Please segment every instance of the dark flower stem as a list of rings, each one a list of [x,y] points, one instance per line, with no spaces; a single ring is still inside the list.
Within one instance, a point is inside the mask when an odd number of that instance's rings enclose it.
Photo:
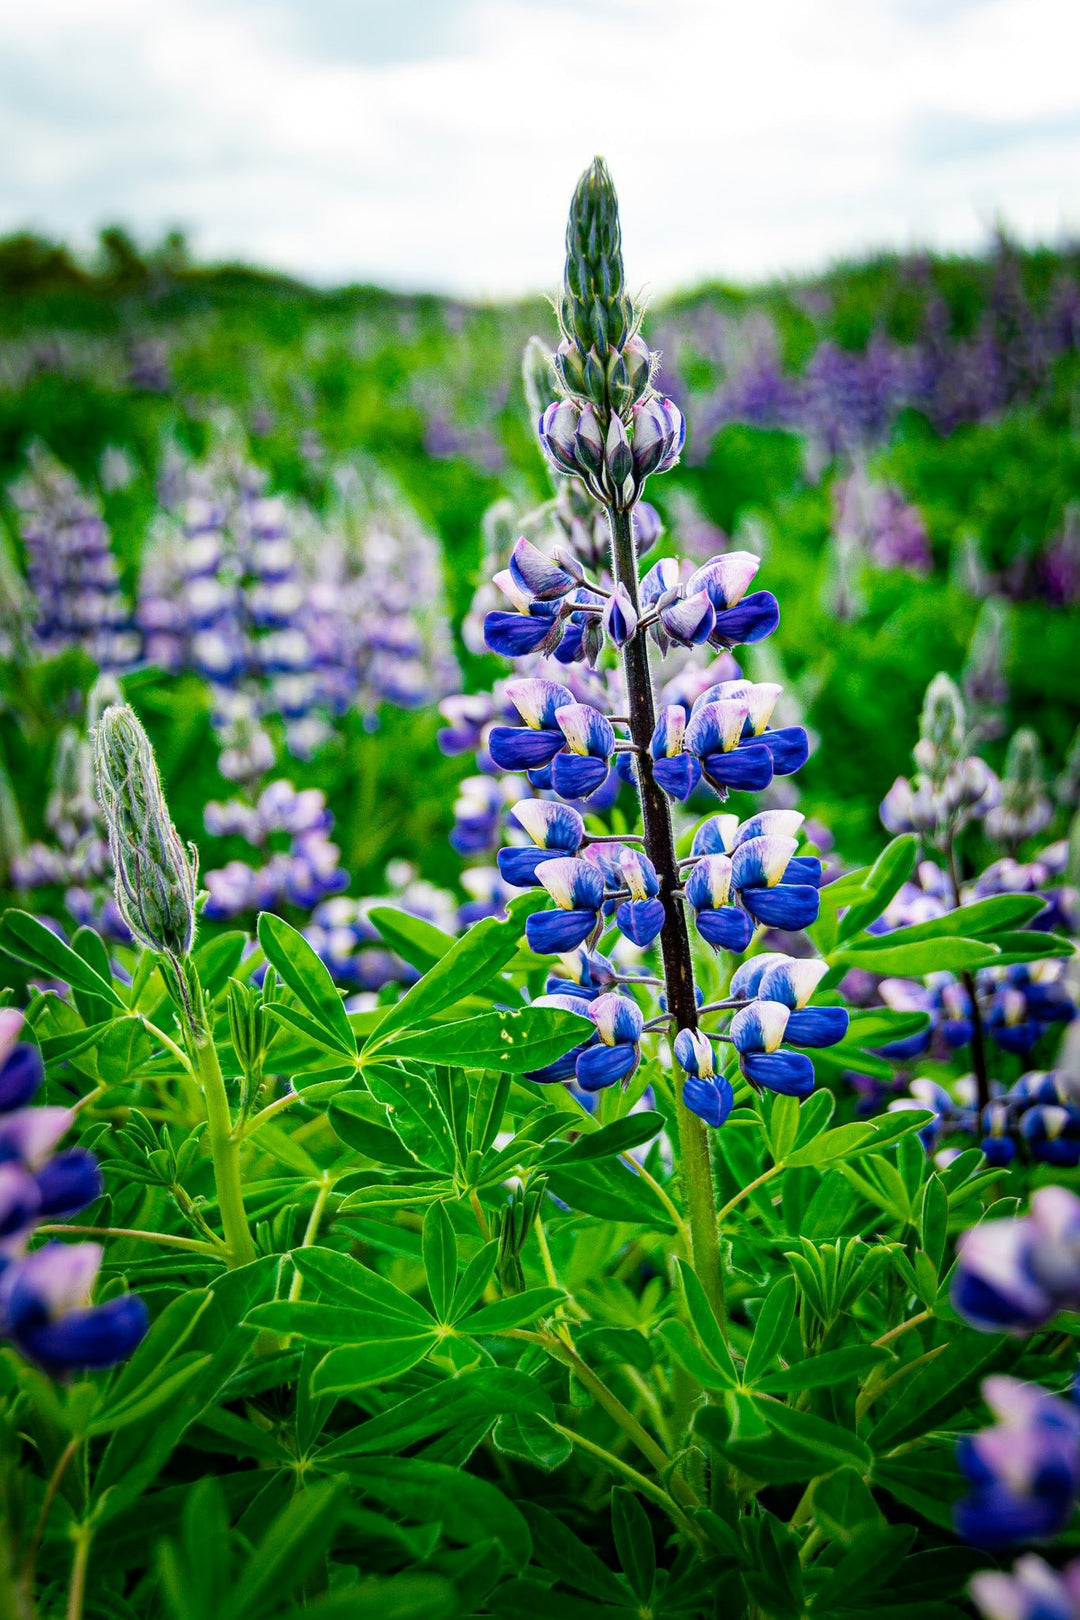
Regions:
[[[698,1023],[691,952],[683,906],[678,899],[679,876],[668,800],[653,777],[649,746],[657,720],[646,636],[637,633],[623,649],[631,735],[636,746],[636,767],[643,819],[646,852],[656,869],[666,916],[661,938],[667,1005],[678,1029],[695,1029]],[[721,1324],[726,1320],[716,1207],[707,1126],[676,1099],[681,1168],[692,1243],[694,1269]],[[614,578],[625,587],[634,606],[638,608],[638,576],[630,513],[608,509]]]

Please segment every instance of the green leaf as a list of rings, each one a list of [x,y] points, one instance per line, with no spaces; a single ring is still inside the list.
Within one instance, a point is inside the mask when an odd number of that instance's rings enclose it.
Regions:
[[[778,1094],[773,1096],[767,1127],[770,1150],[775,1162],[782,1163],[798,1136],[800,1105],[798,1098]]]
[[[296,1590],[306,1579],[323,1555],[340,1521],[345,1505],[344,1494],[338,1481],[326,1481],[309,1487],[296,1495],[284,1511],[270,1525],[251,1558],[244,1567],[227,1603],[221,1611],[221,1620],[254,1620],[269,1608],[277,1609],[283,1596]]]
[[[447,1578],[435,1574],[407,1573],[384,1578],[367,1577],[335,1594],[307,1603],[302,1612],[302,1620],[454,1620],[461,1612],[459,1595],[453,1583]],[[392,1529],[391,1521],[383,1521]]]
[[[845,1466],[817,1481],[813,1489],[813,1507],[815,1519],[825,1533],[848,1544],[863,1525],[881,1523],[881,1515],[873,1496],[857,1468]]]
[[[831,966],[845,968],[858,967],[878,974],[917,978],[935,971],[963,972],[991,965],[1000,954],[997,947],[986,941],[956,936],[910,941],[904,938],[908,931],[901,929],[891,934],[861,941],[833,952],[828,959]],[[948,919],[951,924],[957,914],[951,913]]]
[[[853,1462],[865,1471],[873,1460],[870,1448],[855,1434],[810,1412],[803,1412],[774,1400],[760,1400],[758,1410],[769,1426],[782,1440],[788,1441],[821,1459],[822,1471]]]
[[[880,916],[913,872],[918,854],[918,839],[914,835],[905,834],[895,838],[886,846],[864,878],[860,890],[851,900],[849,908],[839,923],[838,939],[843,942]]]
[[[367,919],[378,931],[390,949],[422,974],[427,972],[455,946],[455,938],[424,919],[395,907],[375,906],[366,913]]]
[[[473,1101],[470,1124],[469,1143],[471,1151],[485,1153],[494,1141],[502,1126],[511,1086],[511,1077],[506,1071],[491,1071],[483,1072],[478,1083]]]
[[[674,1361],[698,1383],[706,1388],[723,1391],[734,1387],[738,1380],[736,1374],[723,1371],[706,1356],[684,1322],[669,1320],[660,1324],[657,1330],[659,1337],[667,1347]]]
[[[995,959],[994,966],[1004,966],[1059,957],[1068,957],[1075,954],[1076,948],[1073,941],[1063,936],[1046,933],[1026,932],[1004,933],[995,935],[994,943],[998,946],[1000,953]]]
[[[486,1418],[493,1422],[501,1415],[554,1417],[553,1401],[536,1378],[510,1368],[480,1367],[408,1398],[342,1434],[318,1451],[314,1460],[322,1467],[343,1456],[397,1453],[418,1442],[472,1420]]]
[[[303,935],[273,913],[263,912],[258,917],[258,937],[264,953],[283,981],[330,1039],[335,1048],[350,1056],[356,1054],[356,1041],[340,996],[326,967]]]
[[[431,1204],[425,1216],[422,1231],[422,1256],[435,1315],[439,1322],[447,1321],[456,1284],[458,1264],[457,1240],[445,1203]]]
[[[372,1051],[381,1051],[388,1043],[391,1035],[426,1022],[487,984],[491,977],[514,956],[524,925],[511,916],[503,923],[487,917],[475,925],[453,944],[387,1013],[370,1039]]]
[[[149,1060],[152,1051],[151,1040],[139,1018],[116,1018],[105,1031],[98,1048],[98,1071],[105,1084],[117,1084],[126,1080]]]
[[[868,1122],[853,1122],[827,1131],[791,1152],[786,1161],[787,1168],[825,1165],[838,1158],[848,1159],[854,1150],[863,1144],[874,1143],[876,1135],[875,1127]]]
[[[293,1007],[280,1002],[264,1004],[266,1014],[277,1023],[303,1036],[306,1041],[324,1050],[339,1054],[344,1051],[336,1032],[332,1031],[324,1024]],[[348,1055],[355,1058],[355,1046]]]
[[[72,938],[72,948],[104,980],[111,981],[111,963],[105,942],[95,930],[87,925],[76,930]],[[110,1005],[108,1001],[98,996],[76,989],[74,993],[74,1001],[82,1017],[89,1025],[110,1017]]]
[[[762,1305],[755,1327],[745,1366],[745,1382],[752,1385],[769,1369],[781,1350],[794,1320],[796,1289],[794,1278],[789,1275],[782,1275],[773,1283]]]
[[[570,1164],[596,1160],[616,1155],[626,1154],[658,1134],[664,1127],[664,1119],[659,1113],[644,1111],[629,1115],[597,1130],[581,1134],[574,1142],[566,1144],[560,1143],[548,1148],[540,1157],[540,1163],[546,1166],[552,1164]]]
[[[564,1584],[606,1605],[626,1610],[628,1592],[622,1583],[584,1542],[556,1515],[536,1502],[524,1501],[521,1507],[532,1532],[534,1561]]]
[[[84,991],[102,998],[115,1006],[124,1007],[124,1002],[110,980],[103,977],[81,956],[62,941],[38,919],[25,911],[9,908],[0,920],[0,949],[16,960],[44,974],[49,978],[63,981],[78,991]]]
[[[559,1288],[535,1287],[484,1307],[461,1320],[456,1321],[460,1332],[477,1337],[500,1333],[522,1326],[551,1311],[565,1298],[564,1292]]]
[[[467,1546],[494,1538],[511,1569],[522,1569],[529,1560],[532,1544],[527,1524],[520,1512],[496,1486],[481,1478],[458,1469],[413,1458],[365,1458],[347,1468],[357,1490],[389,1506],[396,1515],[422,1523],[441,1522],[443,1533],[451,1540]]]
[[[756,1387],[764,1393],[779,1394],[795,1393],[805,1389],[820,1388],[858,1378],[872,1367],[890,1358],[887,1348],[870,1345],[855,1345],[816,1355],[777,1371],[766,1373],[755,1380]]]
[[[920,1109],[906,1109],[880,1115],[873,1123],[874,1134],[872,1138],[854,1146],[846,1153],[847,1162],[873,1152],[878,1152],[914,1132],[923,1129],[934,1117],[932,1111]]]
[[[612,1492],[611,1505],[613,1534],[621,1566],[633,1591],[642,1605],[647,1605],[652,1597],[656,1570],[655,1547],[651,1525],[634,1492],[617,1487]]]
[[[595,1032],[589,1018],[550,1007],[537,1006],[514,1010],[503,1010],[413,1033],[385,1032],[381,1025],[374,1046],[365,1048],[362,1061],[375,1049],[381,1057],[392,1056],[424,1062],[455,1064],[470,1068],[499,1070],[518,1075],[547,1065]]]
[[[940,1268],[945,1248],[948,1219],[948,1198],[940,1176],[932,1173],[925,1184],[920,1215],[920,1239],[923,1248],[936,1270]]]
[[[378,1123],[370,1117],[370,1109],[377,1107],[367,1095],[346,1092],[335,1097],[327,1110],[328,1121],[335,1134],[349,1147],[380,1164],[397,1168],[418,1169],[420,1163],[406,1147],[397,1133],[387,1125]]]
[[[467,1265],[458,1284],[452,1305],[452,1320],[456,1322],[469,1311],[481,1296],[494,1273],[499,1247],[498,1241],[491,1241],[484,1245]]]
[[[908,1038],[924,1031],[930,1023],[929,1014],[917,1011],[902,1011],[885,1007],[877,1007],[866,1009],[851,1009],[849,1013],[849,1031],[846,1040],[862,1048],[873,1047]]]
[[[432,1327],[432,1318],[422,1305],[375,1272],[348,1256],[320,1246],[292,1250],[291,1259],[302,1277],[340,1304],[353,1308],[360,1304],[415,1324]]]
[[[277,1333],[301,1337],[307,1343],[331,1346],[358,1344],[366,1340],[375,1340],[427,1334],[433,1337],[434,1325],[429,1317],[426,1324],[404,1322],[400,1316],[387,1315],[374,1308],[340,1306],[302,1299],[292,1300],[282,1299],[255,1306],[246,1318],[248,1324]]]
[[[528,1413],[508,1413],[498,1418],[492,1433],[492,1439],[498,1451],[522,1460],[534,1467],[549,1472],[559,1467],[569,1459],[573,1449],[571,1442],[561,1434],[544,1418]]]
[[[364,1388],[389,1382],[409,1371],[426,1357],[437,1343],[436,1335],[432,1334],[382,1338],[365,1344],[349,1345],[331,1349],[312,1373],[312,1391],[315,1396],[345,1395]]]
[[[711,1359],[725,1379],[734,1385],[740,1382],[725,1336],[701,1283],[691,1265],[677,1258],[676,1265],[687,1309],[699,1342],[706,1355]]]
[[[618,1160],[571,1166],[561,1165],[551,1167],[549,1181],[550,1191],[571,1207],[602,1218],[648,1226],[651,1231],[671,1233],[674,1228],[664,1207],[646,1182]]]

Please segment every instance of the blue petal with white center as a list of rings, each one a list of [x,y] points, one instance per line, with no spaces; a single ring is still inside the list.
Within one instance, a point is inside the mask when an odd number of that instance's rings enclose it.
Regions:
[[[732,864],[730,858],[722,853],[701,857],[691,870],[685,881],[685,895],[688,903],[697,911],[725,906],[730,902],[732,883]]]
[[[651,606],[669,591],[675,589],[679,582],[679,564],[676,558],[667,557],[658,560],[648,571],[641,581],[639,587],[639,600],[643,608]]]
[[[793,1011],[805,1007],[829,970],[827,964],[819,959],[797,958],[782,956],[766,968],[753,992],[763,1000],[781,1002]]]
[[[623,882],[629,891],[632,900],[641,901],[655,897],[659,892],[659,881],[654,865],[647,855],[638,849],[627,846],[619,846],[618,867]]]
[[[772,967],[794,960],[783,953],[773,952],[763,952],[740,964],[732,977],[730,985],[730,995],[737,999],[751,999],[757,996],[761,982]]]
[[[604,900],[604,873],[593,862],[579,858],[559,857],[545,863],[540,870],[540,881],[557,906],[563,909],[587,909],[598,911]]]
[[[560,683],[532,677],[507,681],[504,689],[506,697],[520,715],[524,724],[535,729],[554,729],[556,725],[556,716],[560,710],[574,704],[575,700],[572,691]]]
[[[572,703],[559,708],[555,716],[556,722],[563,734],[568,750],[575,755],[592,757],[607,760],[614,751],[615,735],[610,723],[602,713],[590,704]]]
[[[782,1041],[791,1010],[780,1002],[758,1000],[736,1013],[732,1021],[728,1032],[735,1047],[741,1053],[754,1052],[773,1053],[778,1049]]]
[[[732,841],[732,848],[750,839],[763,836],[780,836],[794,839],[805,819],[803,813],[793,810],[768,810],[756,814],[739,825]]]
[[[717,1072],[713,1045],[701,1030],[682,1029],[678,1033],[673,1044],[674,1056],[685,1072],[692,1077],[702,1079],[713,1079]]]
[[[675,757],[682,753],[685,747],[686,721],[686,711],[679,705],[669,705],[661,709],[650,744],[650,753],[654,760],[664,757]]]
[[[536,887],[539,883],[538,870],[541,864],[559,856],[565,852],[531,847],[512,846],[500,848],[497,852],[496,861],[499,873],[505,883],[514,888]]]
[[[733,608],[742,601],[760,566],[760,557],[745,551],[733,551],[711,558],[696,571],[687,583],[687,593],[705,591],[718,612]]]
[[[705,705],[693,712],[685,730],[684,745],[687,750],[700,758],[714,753],[736,750],[748,712],[747,706],[740,701],[727,699]]]
[[[538,847],[545,850],[552,850],[565,855],[575,854],[585,839],[585,825],[580,813],[568,806],[538,799],[525,799],[511,806],[511,814]]]
[[[686,648],[702,644],[710,637],[715,627],[715,609],[707,594],[702,591],[683,597],[660,609],[660,625],[667,636],[678,645]]]
[[[741,891],[751,888],[772,887],[782,882],[788,865],[797,847],[794,839],[777,836],[760,836],[739,842],[732,854],[732,886]]]
[[[589,1005],[588,1013],[595,1025],[601,1041],[608,1045],[639,1042],[643,1032],[644,1017],[636,1002],[629,997],[610,992],[599,997]]]
[[[526,1073],[525,1078],[541,1084],[565,1082],[574,1078],[578,1056],[597,1040],[595,1034],[591,1034],[583,1041],[549,1065]],[[549,993],[535,999],[534,1004],[571,1012],[579,1016],[584,1015],[586,1008],[581,999],[567,994]]]
[[[694,856],[721,853],[730,854],[735,845],[739,819],[733,814],[721,814],[709,818],[695,832],[691,852]]]

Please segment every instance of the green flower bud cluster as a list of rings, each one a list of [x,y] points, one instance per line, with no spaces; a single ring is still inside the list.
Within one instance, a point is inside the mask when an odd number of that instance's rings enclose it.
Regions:
[[[627,421],[632,407],[648,395],[658,358],[639,335],[640,313],[626,291],[617,196],[605,163],[599,156],[579,180],[571,205],[567,229],[565,272],[556,309],[563,337],[553,361],[565,395],[591,403],[598,411],[604,433],[612,413]]]
[[[920,738],[913,751],[917,766],[935,788],[939,788],[962,758],[965,746],[967,725],[963,700],[957,685],[944,673],[939,673],[931,681],[926,692],[920,719]]]
[[[110,851],[115,871],[115,900],[132,935],[147,948],[181,961],[189,955],[195,936],[198,857],[194,845],[184,846],[172,825],[151,743],[133,710],[126,704],[112,704],[104,710],[93,734],[98,795],[107,825]]]
[[[526,1286],[520,1258],[522,1249],[546,1196],[547,1177],[537,1177],[525,1188],[515,1188],[493,1231],[499,1245],[496,1267],[501,1285],[506,1292],[522,1292]]]
[[[1037,734],[1029,728],[1021,728],[1012,737],[1007,750],[1000,802],[988,815],[986,824],[988,835],[1012,848],[1045,830],[1053,818],[1053,805],[1045,789],[1045,780],[1040,743]]]

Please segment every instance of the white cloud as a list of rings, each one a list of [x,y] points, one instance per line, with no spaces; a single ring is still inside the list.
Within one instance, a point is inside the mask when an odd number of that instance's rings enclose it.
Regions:
[[[548,286],[557,278],[566,201],[580,167],[599,149],[608,157],[620,189],[631,274],[659,289],[709,276],[747,277],[812,266],[867,246],[973,245],[997,216],[1028,237],[1054,236],[1079,224],[1080,124],[1074,85],[1080,14],[1069,0],[662,0],[417,0],[407,9],[365,0],[155,0],[35,0],[34,6],[0,8],[0,230],[30,223],[86,241],[100,223],[121,218],[145,236],[180,222],[203,254],[246,257],[322,280],[361,279],[487,294]]]

